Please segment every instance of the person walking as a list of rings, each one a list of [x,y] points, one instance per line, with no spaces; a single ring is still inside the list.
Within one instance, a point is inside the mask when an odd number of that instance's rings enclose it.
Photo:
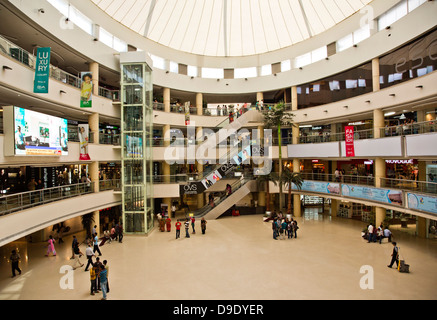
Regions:
[[[295,220],[293,220],[293,224],[294,238],[297,238],[297,231],[299,228],[297,224],[297,221]]]
[[[95,253],[97,251],[99,254],[100,257],[102,255],[100,250],[99,247],[99,239],[97,233],[96,233],[92,236],[94,236],[94,244],[93,253]]]
[[[89,266],[93,267],[94,265],[93,261],[92,260],[93,256],[95,256],[95,255],[92,249],[91,244],[92,243],[89,243],[85,253],[87,253],[86,254],[88,261],[88,262],[85,268],[85,271],[88,271]]]
[[[190,219],[191,221],[192,231],[193,229],[192,233],[195,234],[195,219],[193,215]]]
[[[392,242],[393,248],[393,250],[391,256],[392,258],[390,264],[387,266],[391,269],[393,265],[395,261],[396,263],[396,265],[399,266],[399,249],[396,242]]]
[[[102,264],[101,263],[100,268],[99,276],[101,288],[103,295],[102,301],[107,299],[107,291],[108,293],[107,285],[108,281],[107,274],[107,270],[106,270],[104,265]]]
[[[189,232],[189,228],[190,222],[188,218],[187,218],[184,224],[186,233],[186,238],[190,238]]]
[[[51,252],[54,255],[52,256],[56,256],[56,251],[54,246],[55,242],[55,238],[54,240],[51,234],[49,237],[48,244],[47,253],[48,254],[44,255],[48,257]]]
[[[106,270],[107,270],[107,276],[106,274],[107,282],[106,286],[107,290],[107,294],[108,293],[110,292],[109,285],[109,266],[106,259],[105,261],[104,259],[103,264],[104,265]]]
[[[78,245],[78,241],[75,235],[73,235],[72,246],[72,257],[69,259],[72,260],[75,258],[75,246]]]
[[[202,217],[201,222],[201,226],[202,234],[205,234],[206,230],[206,226],[207,222],[204,217]]]
[[[83,255],[82,252],[81,252],[78,244],[77,243],[73,249],[74,251],[74,257],[75,261],[72,267],[73,267],[73,271],[74,270],[79,267],[82,267],[84,264],[81,263],[80,258]]]
[[[167,232],[171,232],[171,218],[169,217],[167,217],[166,221],[165,219],[166,224],[166,228]]]
[[[277,232],[276,228],[277,224],[276,222],[277,218],[275,218],[272,222],[272,223],[273,239],[278,240],[277,237]]]
[[[19,262],[21,259],[21,257],[19,253],[14,249],[15,250],[12,250],[10,258],[12,269],[12,277],[13,279],[16,275],[15,271],[18,271],[20,276],[21,274],[21,270],[19,267]]]
[[[175,223],[176,233],[176,239],[180,238],[180,233],[181,225],[182,225],[180,221],[178,221]]]
[[[122,243],[123,235],[123,227],[121,223],[120,223],[118,227],[118,233],[119,243]]]

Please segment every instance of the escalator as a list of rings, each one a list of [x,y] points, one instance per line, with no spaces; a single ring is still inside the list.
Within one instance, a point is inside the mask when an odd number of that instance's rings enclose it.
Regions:
[[[237,203],[240,200],[251,192],[249,187],[250,183],[255,183],[252,176],[248,176],[233,182],[231,184],[232,193],[229,195],[225,192],[221,192],[218,196],[214,198],[213,204],[209,203],[203,207],[193,212],[194,218],[201,218],[203,217],[208,220],[216,219]]]

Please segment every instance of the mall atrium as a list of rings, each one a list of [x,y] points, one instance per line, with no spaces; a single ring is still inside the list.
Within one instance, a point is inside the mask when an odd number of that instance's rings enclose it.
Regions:
[[[437,12],[437,1],[427,0],[63,0],[0,0],[0,251],[0,300],[9,300],[326,300],[437,299]],[[297,234],[273,233],[274,220],[297,223]],[[105,289],[92,291],[93,270]],[[400,268],[389,267],[395,248]],[[107,267],[100,270],[96,259],[107,260]]]

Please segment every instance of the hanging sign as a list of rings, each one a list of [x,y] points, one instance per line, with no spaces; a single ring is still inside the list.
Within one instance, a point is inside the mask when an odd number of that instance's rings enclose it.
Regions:
[[[35,70],[34,89],[34,93],[48,93],[49,87],[50,62],[50,57],[51,47],[45,47],[43,48],[37,48],[37,56]]]
[[[355,157],[354,140],[354,127],[352,126],[348,126],[346,127],[345,128],[345,143],[346,153],[346,157]]]
[[[81,86],[80,107],[83,108],[91,108],[92,106],[92,93],[93,89],[92,74],[91,72],[81,72]]]

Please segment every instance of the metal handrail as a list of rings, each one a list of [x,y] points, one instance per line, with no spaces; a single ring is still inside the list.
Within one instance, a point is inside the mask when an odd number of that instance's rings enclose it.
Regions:
[[[422,193],[433,194],[437,194],[437,183],[413,180],[401,179],[381,178],[381,187],[388,188],[392,188],[413,191]]]
[[[57,201],[67,199],[73,197],[89,194],[95,192],[95,186],[96,182],[86,182],[84,183],[71,184],[25,192],[0,196],[0,216],[2,216],[15,212]],[[120,180],[116,179],[110,180],[99,180],[99,191],[116,190],[120,190]]]
[[[391,126],[380,128],[380,133],[381,137],[385,137],[402,136],[420,134],[430,133],[437,132],[437,121],[433,120],[435,121],[415,122],[417,123],[400,124],[396,126]]]

